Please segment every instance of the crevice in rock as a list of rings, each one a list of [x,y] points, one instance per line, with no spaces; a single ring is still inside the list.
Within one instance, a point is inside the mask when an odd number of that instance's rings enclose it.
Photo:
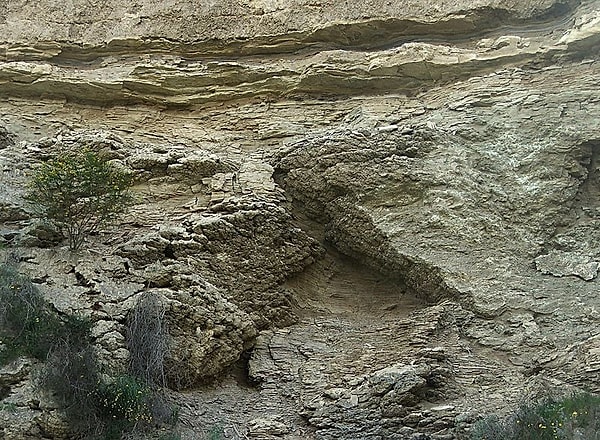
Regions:
[[[2,400],[9,396],[11,391],[10,387],[4,385],[0,385],[0,400]]]
[[[258,382],[254,381],[250,375],[249,370],[249,362],[251,355],[251,349],[242,352],[237,362],[233,363],[229,370],[229,373],[240,387],[247,388],[256,388]]]
[[[176,260],[176,257],[174,248],[171,242],[165,246],[164,253],[165,258],[171,260]]]
[[[360,207],[358,201],[351,195],[321,200],[322,194],[307,194],[299,191],[287,177],[287,173],[281,169],[276,169],[275,181],[294,195],[291,208],[299,227],[304,229],[307,234],[318,239],[321,243],[373,270],[380,274],[389,281],[430,303],[436,303],[445,299],[458,299],[462,294],[447,285],[441,273],[440,269],[415,256],[403,255],[391,244],[391,239],[382,232],[373,222],[365,208]]]
[[[91,287],[94,285],[93,282],[80,272],[74,270],[74,274],[76,279],[76,285],[84,287]]]
[[[600,140],[589,140],[580,145],[581,154],[580,169],[571,171],[571,176],[580,181],[577,191],[571,201],[571,205],[566,213],[557,223],[557,227],[553,235],[547,240],[542,249],[540,255],[556,252],[577,253],[584,254],[590,257],[600,257],[600,248],[588,246],[599,241],[600,235],[597,231],[600,224]],[[590,235],[597,238],[593,240],[588,239]]]

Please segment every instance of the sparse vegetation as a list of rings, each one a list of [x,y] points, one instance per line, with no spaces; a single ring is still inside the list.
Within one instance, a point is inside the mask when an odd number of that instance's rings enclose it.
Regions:
[[[18,408],[17,408],[16,404],[15,404],[11,402],[5,403],[7,402],[2,402],[4,403],[0,404],[0,411],[4,411],[9,413],[13,413],[17,412]]]
[[[158,439],[159,440],[181,440],[181,436],[179,433],[170,431],[172,432],[167,432],[160,435]]]
[[[152,416],[149,403],[151,398],[151,390],[141,383],[135,378],[129,375],[123,375],[116,377],[112,382],[100,383],[95,392],[95,396],[98,402],[99,413],[105,420],[119,420],[132,426],[138,423],[148,423],[152,422]]]
[[[94,397],[96,390],[102,383],[93,347],[89,344],[89,336],[80,341],[71,339],[59,342],[52,350],[40,374],[39,381],[40,386],[52,393],[56,402],[62,409],[73,431],[83,432],[91,438],[102,431],[102,426],[97,407],[97,401]]]
[[[130,372],[149,387],[156,388],[161,388],[165,387],[164,361],[168,348],[169,341],[165,318],[165,308],[160,302],[156,295],[148,294],[142,296],[128,315],[126,340],[130,355]]]
[[[162,359],[164,352],[154,354],[154,350],[167,350],[167,337],[163,310],[154,297],[148,297],[141,301],[129,317],[128,346],[137,356],[129,371],[107,380],[97,361],[91,335],[92,323],[86,319],[60,314],[50,306],[29,279],[18,272],[16,264],[0,264],[0,359],[5,363],[22,355],[46,361],[37,378],[37,384],[50,392],[63,411],[73,430],[88,438],[121,439],[124,435],[135,431],[148,433],[150,438],[156,438],[158,433],[151,434],[156,427],[163,427],[162,435],[178,435],[173,431],[163,429],[176,425],[177,419],[177,409],[168,403],[162,388]]]
[[[131,177],[94,151],[84,150],[63,154],[42,164],[31,180],[27,198],[45,218],[55,223],[68,239],[70,249],[78,251],[86,237],[124,212],[132,202],[132,198],[128,190],[132,182]]]
[[[521,405],[515,413],[504,418],[493,415],[476,423],[473,427],[471,440],[575,440],[579,439],[592,440],[600,440],[600,396],[587,393],[579,393],[560,398],[551,397]]]
[[[157,296],[153,294],[144,294],[139,299],[134,308],[129,312],[127,321],[126,342],[130,354],[129,375],[145,390],[146,396],[144,401],[146,414],[140,418],[151,420],[154,424],[175,426],[178,418],[178,408],[170,404],[164,392],[165,386],[165,368],[164,361],[169,348],[169,340],[165,316],[165,308]],[[172,432],[167,432],[162,435],[177,434]]]
[[[63,319],[47,304],[38,290],[27,277],[20,275],[15,264],[5,263],[0,266],[0,365],[5,364],[21,355],[32,357],[41,360],[45,360],[53,346],[59,342],[71,338],[78,339],[85,330],[85,323],[77,317],[67,317]]]
[[[206,436],[206,440],[223,440],[224,436],[224,431],[223,427],[219,424],[217,424],[210,429]]]

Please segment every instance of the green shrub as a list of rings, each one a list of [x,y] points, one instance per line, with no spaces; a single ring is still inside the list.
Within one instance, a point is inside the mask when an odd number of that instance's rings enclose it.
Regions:
[[[91,342],[90,332],[91,324],[89,320],[70,315],[61,316],[46,302],[39,291],[26,276],[19,274],[15,262],[7,262],[0,265],[0,338],[2,342],[0,353],[0,366],[20,356],[28,356],[46,362],[38,378],[38,384],[52,393],[58,404],[62,407],[70,422],[79,427],[93,426],[96,419],[94,402],[89,398],[99,383],[99,375]]]
[[[55,342],[67,337],[71,330],[70,325],[75,323],[75,318],[70,318],[68,322],[63,321],[48,305],[39,291],[28,278],[19,274],[15,265],[10,263],[3,263],[0,267],[0,339],[2,343],[0,350],[0,365],[5,364],[21,355],[29,356],[44,361]]]
[[[122,434],[136,430],[143,430],[167,420],[166,415],[164,420],[157,418],[157,404],[164,404],[153,390],[131,375],[124,374],[108,380],[102,378],[94,349],[87,339],[88,343],[78,343],[74,341],[64,341],[53,348],[43,369],[40,384],[46,389],[51,392],[67,418],[72,429],[87,438],[120,439]],[[168,411],[169,416],[172,417],[172,411]]]
[[[46,362],[37,377],[37,385],[50,392],[68,420],[72,429],[87,438],[120,439],[127,432],[150,430],[158,426],[175,425],[178,417],[177,408],[170,404],[162,388],[162,357],[166,348],[167,335],[164,320],[164,309],[154,296],[144,297],[132,312],[128,321],[128,345],[137,355],[137,362],[131,365],[129,373],[119,375],[111,380],[104,379],[92,343],[91,330],[92,324],[89,320],[69,315],[61,316],[46,301],[29,279],[18,272],[16,264],[4,263],[0,267],[0,361],[7,362],[21,355],[33,357]]]
[[[55,223],[69,240],[69,247],[73,250],[79,249],[86,237],[124,212],[131,203],[132,198],[128,190],[132,183],[130,176],[113,165],[98,154],[86,149],[63,154],[42,164],[32,178],[27,198],[45,218]]]
[[[141,422],[148,423],[152,422],[152,417],[149,404],[151,397],[151,390],[133,377],[128,375],[123,375],[115,378],[114,381],[100,384],[95,393],[98,403],[99,413],[106,421],[115,420],[119,420],[127,422],[132,425]]]
[[[171,432],[166,432],[162,434],[158,437],[158,440],[181,440],[181,436],[180,434],[176,432],[170,431]]]
[[[587,393],[579,393],[560,398],[551,397],[521,405],[515,413],[503,418],[493,415],[476,423],[473,427],[471,440],[572,440],[576,439],[595,440],[600,440],[600,396]]]
[[[214,426],[209,430],[209,431],[206,436],[206,440],[223,440],[224,438],[224,428],[219,424]]]
[[[95,353],[92,346],[88,343],[80,343],[72,339],[58,342],[50,352],[46,363],[40,374],[39,384],[52,394],[57,403],[63,411],[71,427],[75,431],[86,434],[89,439],[102,430],[102,426],[98,411],[98,404],[94,396],[101,381]]]
[[[43,371],[41,385],[52,393],[66,416],[72,429],[87,438],[120,439],[125,433],[142,432],[162,423],[170,422],[174,425],[173,412],[156,392],[131,375],[124,374],[108,380],[102,378],[93,347],[89,344],[78,344],[68,341],[53,348]],[[163,415],[158,409],[168,412]]]
[[[0,411],[4,411],[10,413],[16,413],[18,410],[18,408],[16,404],[11,402],[2,402],[4,403],[0,404]]]

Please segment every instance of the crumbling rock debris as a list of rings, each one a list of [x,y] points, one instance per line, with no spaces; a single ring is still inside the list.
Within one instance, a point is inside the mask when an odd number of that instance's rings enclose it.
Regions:
[[[176,292],[168,289],[155,289],[142,294],[154,293],[161,296],[166,304],[165,320],[167,321],[171,341],[170,348],[165,360],[165,371],[169,385],[175,389],[185,389],[209,380],[215,377],[240,357],[242,353],[250,347],[257,333],[256,328],[249,316],[225,298],[215,287],[206,283],[202,285],[196,285],[185,290]]]
[[[346,438],[351,439],[368,438],[385,438],[398,439],[405,438],[408,433],[417,434],[416,429],[439,432],[453,427],[453,414],[441,418],[430,411],[420,411],[418,407],[434,374],[433,369],[430,365],[394,365],[374,372],[362,379],[360,384],[349,390],[336,390],[335,394],[327,393],[326,397],[310,416],[309,420],[317,429],[318,438]]]
[[[272,416],[268,418],[261,418],[253,419],[248,422],[248,435],[252,438],[268,439],[273,438],[281,438],[290,432],[290,428],[284,423],[278,421],[276,416]]]

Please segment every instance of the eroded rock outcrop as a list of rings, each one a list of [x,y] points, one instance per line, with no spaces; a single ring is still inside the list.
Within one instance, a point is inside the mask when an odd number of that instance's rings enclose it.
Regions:
[[[600,13],[597,2],[557,0],[448,2],[297,2],[258,1],[167,5],[149,0],[131,4],[110,0],[94,7],[78,2],[58,12],[43,1],[23,6],[10,1],[0,5],[0,148],[0,242],[17,248],[22,266],[58,311],[91,317],[95,344],[102,364],[116,370],[127,368],[126,322],[130,310],[143,295],[156,295],[164,306],[171,334],[168,379],[172,387],[189,389],[172,397],[181,403],[181,432],[186,439],[220,426],[228,438],[287,439],[389,438],[446,440],[468,438],[469,426],[486,412],[506,411],[525,394],[546,388],[599,390],[597,268],[600,260],[598,148],[600,128],[599,71]],[[62,249],[58,232],[38,220],[22,197],[31,167],[62,150],[82,146],[103,152],[136,176],[136,205],[118,225],[89,238],[88,250],[75,256]],[[28,361],[0,371],[1,423],[4,434],[58,438],[65,433],[55,406],[36,397]],[[218,387],[197,385],[217,379]]]
[[[222,373],[224,368],[236,362],[242,352],[251,347],[257,332],[256,327],[249,316],[221,295],[216,288],[205,283],[204,285],[196,285],[183,291],[176,292],[169,289],[162,289],[146,292],[141,295],[156,294],[165,302],[165,319],[167,323],[170,339],[170,348],[165,360],[166,380],[173,389],[184,389],[212,379]]]

